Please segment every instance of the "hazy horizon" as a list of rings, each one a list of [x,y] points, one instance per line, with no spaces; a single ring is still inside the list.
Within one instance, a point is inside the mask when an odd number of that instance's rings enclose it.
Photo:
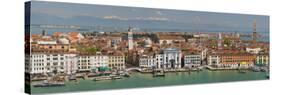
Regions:
[[[139,28],[142,30],[146,30],[150,31],[159,30],[192,31],[200,31],[204,32],[213,31],[221,31],[242,32],[246,31],[251,32],[253,29],[253,24],[255,20],[257,24],[257,32],[269,32],[269,16],[259,15],[253,15],[221,13],[207,12],[186,11],[180,10],[154,9],[150,8],[128,7],[113,6],[103,5],[85,4],[65,3],[55,2],[35,1],[31,1],[31,25],[36,24],[52,24],[67,25],[90,26],[95,26],[110,27],[114,30],[119,28],[123,30],[129,26]],[[39,32],[38,30],[34,32]]]

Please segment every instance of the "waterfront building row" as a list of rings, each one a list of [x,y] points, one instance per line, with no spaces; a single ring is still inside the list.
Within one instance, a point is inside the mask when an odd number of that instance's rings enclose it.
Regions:
[[[207,60],[207,64],[211,66],[222,67],[236,68],[240,67],[249,68],[259,64],[260,65],[268,65],[269,63],[269,55],[267,54],[257,54],[259,55],[244,53],[246,54],[212,54],[208,55]]]
[[[99,54],[93,55],[86,55],[72,54],[66,53],[62,54],[54,53],[33,53],[29,55],[26,55],[25,60],[25,72],[33,74],[38,74],[57,73],[63,73],[68,74],[87,71],[88,72],[98,71],[99,68],[107,68],[119,70],[124,70],[125,68],[125,56],[123,55],[103,55]]]
[[[202,54],[206,54],[205,53],[183,54],[181,50],[176,48],[165,48],[167,49],[162,49],[160,53],[146,53],[142,55],[141,56],[139,59],[139,67],[144,68],[148,68],[152,69],[154,68],[161,69],[159,68],[168,69],[173,69],[189,67],[197,67],[201,65],[203,59]]]

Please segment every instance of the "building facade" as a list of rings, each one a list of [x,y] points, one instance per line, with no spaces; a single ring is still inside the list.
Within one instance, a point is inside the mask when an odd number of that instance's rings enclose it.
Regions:
[[[26,55],[25,63],[26,67],[25,70],[31,74],[39,74],[56,73],[63,73],[67,74],[74,73],[77,71],[77,55],[75,54],[67,54],[49,53],[33,53],[30,55]]]
[[[210,66],[214,66],[219,67],[220,65],[220,56],[219,55],[215,55],[211,54],[212,55],[208,55],[207,60],[207,64]]]
[[[133,31],[131,27],[129,27],[128,32],[128,50],[132,50],[134,46],[133,39]]]
[[[34,54],[28,55],[27,54],[26,59],[25,62],[26,60],[25,66],[26,64],[26,69],[25,67],[26,72],[30,73],[31,74],[42,74],[47,72],[46,69],[46,61],[45,63],[46,59],[46,55],[44,54],[37,53],[39,54],[32,53]]]
[[[32,48],[37,49],[43,50],[58,51],[68,51],[70,49],[70,45],[68,44],[38,44],[36,48],[36,46]]]
[[[225,54],[221,55],[221,65],[225,67],[237,68],[240,67],[248,68],[253,66],[256,58],[255,57],[254,55],[248,54]]]
[[[257,55],[255,64],[258,65],[267,65],[268,67],[269,63],[269,55],[267,54],[260,54],[258,55]]]
[[[94,56],[90,56],[90,60],[91,66],[92,69],[96,69],[100,67],[108,67],[108,63],[109,59],[108,56],[104,55],[92,55]]]
[[[90,55],[80,55],[78,58],[78,71],[82,72],[87,71],[91,71]]]
[[[142,55],[139,59],[139,67],[142,68],[147,68],[151,69],[156,68],[156,59],[154,55]]]
[[[184,56],[184,66],[187,67],[197,67],[201,65],[201,61],[202,59],[200,54],[188,54]]]
[[[125,56],[121,55],[109,55],[108,58],[109,62],[108,60],[108,64],[109,68],[114,69],[120,70],[124,70],[125,68]]]
[[[163,54],[163,68],[181,68],[181,60],[182,54],[180,49],[174,48],[167,48],[162,50]]]
[[[164,61],[164,55],[162,54],[155,54],[156,60],[155,58],[157,68],[164,68],[164,64],[163,59]]]
[[[65,62],[66,66],[65,64],[66,72],[65,70],[66,74],[72,74],[77,72],[78,70],[78,63],[77,65],[78,61],[78,55],[76,54],[66,54],[65,57]]]
[[[246,52],[253,54],[257,54],[263,49],[259,48],[251,48],[247,47],[246,50]]]

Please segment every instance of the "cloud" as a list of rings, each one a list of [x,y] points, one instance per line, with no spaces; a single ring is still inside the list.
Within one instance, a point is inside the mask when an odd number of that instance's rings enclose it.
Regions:
[[[146,18],[142,17],[136,17],[137,20],[150,20],[163,21],[168,21],[170,19],[163,17],[144,17]]]
[[[111,19],[124,20],[128,20],[128,18],[125,18],[117,16],[104,16],[103,19]]]
[[[70,18],[78,16],[93,16],[89,13],[79,13],[71,11],[61,8],[33,8],[32,11],[32,13],[40,13],[48,15],[60,17],[65,18]]]
[[[123,20],[148,20],[161,21],[167,21],[170,19],[163,17],[141,17],[127,18],[113,15],[111,16],[104,16],[101,18],[106,19],[110,19]]]

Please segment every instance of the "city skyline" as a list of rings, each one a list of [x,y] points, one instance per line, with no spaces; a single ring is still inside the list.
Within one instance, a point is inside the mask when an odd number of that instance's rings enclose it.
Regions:
[[[270,77],[270,48],[269,23],[269,16],[204,12],[143,8],[97,5],[36,1],[26,2],[25,49],[25,91],[28,93],[51,93],[56,92],[79,91],[100,90],[159,86],[191,84],[254,80],[268,80]]]

